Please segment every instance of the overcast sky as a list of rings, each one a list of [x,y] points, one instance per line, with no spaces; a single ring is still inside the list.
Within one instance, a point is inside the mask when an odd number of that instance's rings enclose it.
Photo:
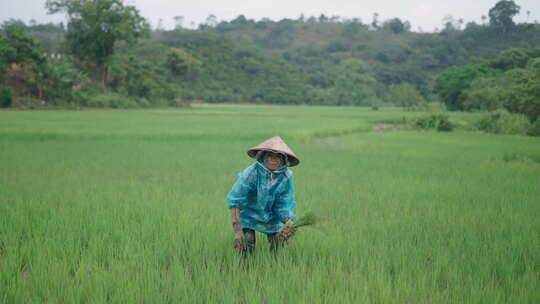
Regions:
[[[265,1],[253,0],[201,0],[193,1],[171,0],[128,0],[127,2],[135,5],[154,27],[161,18],[164,28],[172,28],[174,25],[173,16],[185,16],[184,27],[191,27],[205,21],[208,15],[213,14],[220,20],[232,20],[242,13],[248,18],[258,20],[265,17],[275,20],[286,18],[297,19],[302,13],[306,16],[318,16],[322,13],[328,16],[336,15],[348,18],[359,17],[365,23],[371,22],[373,14],[377,12],[380,16],[379,20],[397,17],[411,22],[413,31],[421,28],[425,31],[431,31],[442,26],[442,19],[446,16],[451,15],[456,19],[463,18],[466,23],[470,21],[481,22],[481,15],[487,15],[490,8],[494,6],[497,0],[411,0],[407,1],[387,0],[368,1],[364,0],[269,0]],[[0,0],[0,22],[10,19],[21,19],[26,22],[32,19],[42,22],[56,22],[64,20],[62,15],[47,15],[44,8],[45,0]],[[516,3],[521,6],[521,14],[515,20],[521,22],[527,20],[527,11],[530,11],[529,22],[540,21],[540,0],[517,0]]]

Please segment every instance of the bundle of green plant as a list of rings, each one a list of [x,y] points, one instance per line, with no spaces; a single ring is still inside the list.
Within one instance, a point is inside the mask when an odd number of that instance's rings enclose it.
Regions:
[[[289,226],[287,225],[283,227],[277,236],[280,242],[285,242],[289,239],[294,236],[298,228],[308,226],[315,225],[321,221],[321,217],[317,216],[312,212],[308,212],[303,216],[298,219],[293,225]]]
[[[294,228],[299,228],[299,227],[315,225],[321,221],[321,217],[317,216],[314,212],[308,212],[297,220],[294,225]]]

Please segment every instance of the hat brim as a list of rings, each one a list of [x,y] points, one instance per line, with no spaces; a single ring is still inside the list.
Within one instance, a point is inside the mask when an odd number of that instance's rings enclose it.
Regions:
[[[290,154],[282,151],[272,149],[264,148],[260,148],[256,149],[251,149],[247,151],[248,156],[256,160],[256,156],[258,152],[263,151],[269,151],[271,152],[283,154],[287,156],[287,160],[289,164],[288,166],[290,167],[297,166],[300,162],[298,158],[293,155]]]

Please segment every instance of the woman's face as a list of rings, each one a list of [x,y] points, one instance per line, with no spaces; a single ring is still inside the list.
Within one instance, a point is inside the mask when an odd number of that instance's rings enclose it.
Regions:
[[[268,152],[267,156],[266,157],[266,166],[268,170],[273,171],[274,171],[281,167],[282,163],[282,160],[279,153]]]

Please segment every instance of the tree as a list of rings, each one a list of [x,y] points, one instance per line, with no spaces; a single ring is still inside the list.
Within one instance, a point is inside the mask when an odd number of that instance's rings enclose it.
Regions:
[[[174,29],[177,30],[181,29],[183,28],[183,24],[185,20],[184,16],[175,16],[173,17],[175,25]]]
[[[46,7],[50,13],[66,12],[68,19],[68,25],[66,37],[67,48],[72,55],[82,62],[98,66],[101,71],[101,78],[104,85],[107,83],[110,60],[114,52],[115,44],[119,41],[125,41],[129,43],[135,43],[137,39],[146,35],[149,27],[144,18],[140,16],[138,11],[134,6],[126,5],[120,0],[47,0]]]
[[[448,69],[439,75],[435,80],[434,94],[435,93],[439,95],[450,110],[464,110],[464,105],[465,91],[470,88],[471,83],[475,78],[483,76],[493,76],[497,74],[497,71],[483,65],[475,64],[460,67],[453,67]]]
[[[64,60],[59,60],[61,61],[48,62],[45,69],[43,69],[39,75],[39,80],[38,78],[39,85],[43,91],[44,99],[51,104],[66,102],[70,103],[75,102],[80,93],[71,89],[87,80],[86,75],[75,67],[71,62]]]
[[[368,105],[372,103],[376,97],[375,93],[372,87],[377,81],[369,75],[368,65],[364,61],[357,59],[347,59],[342,61],[338,67],[339,73],[335,82],[334,91],[335,104],[340,105]]]
[[[320,23],[324,23],[328,21],[328,17],[323,14],[321,14],[318,19],[318,20]]]
[[[213,28],[217,26],[218,22],[218,20],[216,16],[212,14],[208,15],[205,21],[206,26]]]
[[[506,106],[509,111],[524,114],[533,122],[536,120],[540,119],[540,57],[529,61],[526,69],[515,69],[507,72],[508,78],[513,80],[510,88],[511,90]]]
[[[520,13],[520,6],[516,4],[513,0],[502,0],[497,2],[495,6],[489,10],[490,25],[495,28],[501,29],[503,32],[507,32],[509,30],[514,27],[513,17]]]
[[[492,111],[504,108],[506,97],[508,94],[508,87],[506,77],[480,77],[473,80],[470,88],[464,92],[464,98],[463,105],[465,110],[475,110]]]
[[[393,18],[389,20],[388,20],[383,23],[383,29],[390,31],[397,34],[400,33],[405,32],[410,30],[410,23],[407,21],[403,22],[401,19],[397,18]]]
[[[195,67],[201,63],[195,59],[188,53],[181,49],[175,48],[170,48],[168,52],[166,62],[167,66],[173,74],[178,76],[183,75],[191,71]]]
[[[444,27],[443,32],[454,32],[458,30],[458,23],[454,18],[452,15],[446,15],[442,20],[443,25]]]
[[[25,33],[25,29],[16,24],[12,24],[6,26],[0,36],[0,63],[5,65],[14,64],[18,64],[23,66],[34,65],[40,66],[45,62],[45,58],[40,51],[38,42]]]
[[[502,52],[494,58],[490,60],[489,65],[494,68],[504,70],[508,70],[516,68],[521,68],[525,67],[530,58],[526,51],[522,49],[515,48],[511,48]]]
[[[42,83],[39,81],[41,76],[46,68],[46,57],[42,55],[39,47],[39,43],[27,34],[21,26],[17,24],[11,24],[6,26],[0,36],[0,58],[1,72],[0,77],[7,83],[8,79],[18,78],[15,82],[23,81],[25,89],[30,89],[30,91],[37,91],[38,98],[41,99],[43,95]],[[16,69],[12,69],[14,64],[17,66]],[[4,93],[7,92],[4,88]]]
[[[358,18],[354,18],[349,22],[347,22],[343,30],[343,36],[349,39],[355,39],[357,34],[361,32],[363,30],[368,28],[367,25],[362,24],[361,20]]]
[[[379,15],[376,11],[373,15],[373,16],[372,20],[371,25],[373,29],[378,29],[379,27],[379,22],[378,17],[379,19]]]
[[[390,86],[389,94],[388,95],[389,101],[393,103],[398,106],[402,107],[409,111],[416,110],[422,110],[427,107],[427,103],[423,96],[419,94],[419,93],[413,85],[402,83],[404,84],[394,85]]]
[[[245,25],[249,24],[249,20],[242,14],[241,13],[238,17],[231,21],[230,20],[230,24],[237,25]]]

